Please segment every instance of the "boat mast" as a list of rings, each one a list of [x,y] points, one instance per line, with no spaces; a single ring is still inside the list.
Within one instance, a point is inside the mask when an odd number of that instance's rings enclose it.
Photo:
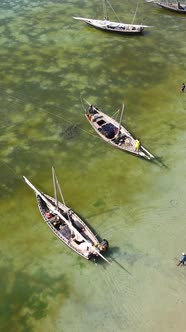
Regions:
[[[108,15],[106,3],[106,0],[103,0],[103,12],[104,20],[109,20]]]
[[[107,2],[109,6],[115,15],[116,19],[117,17],[118,22],[120,22],[120,20],[115,11],[111,4],[108,0],[105,0],[105,6]]]
[[[121,112],[120,117],[119,123],[118,132],[116,136],[117,137],[119,137],[120,133],[122,119],[124,110],[124,104],[123,104]]]
[[[57,176],[56,176],[54,168],[52,166],[52,170],[55,181],[55,185],[56,183],[58,188],[63,204],[64,204],[65,207],[66,205],[62,191],[60,186],[58,180]],[[71,222],[69,213],[69,209],[65,212],[67,212],[67,215],[69,223],[72,224]]]
[[[133,19],[131,24],[134,24],[134,20],[135,20],[138,8],[139,4],[139,0],[137,2],[137,4],[136,9],[134,14]]]
[[[55,181],[55,182],[57,185],[60,195],[64,205],[66,206],[63,194],[62,193],[61,187],[60,186],[56,175],[55,172],[54,168],[52,168],[53,170]]]
[[[52,166],[52,175],[53,179],[54,191],[56,206],[56,207],[58,211],[58,202],[57,195],[56,184],[56,180],[54,168]]]
[[[120,119],[119,124],[119,131],[121,128],[121,124],[123,116],[124,109],[124,105],[123,103],[122,107]]]

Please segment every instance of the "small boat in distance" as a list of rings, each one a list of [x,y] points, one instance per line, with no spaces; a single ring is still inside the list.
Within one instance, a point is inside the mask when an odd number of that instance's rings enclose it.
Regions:
[[[142,34],[142,33],[146,27],[147,29],[149,26],[141,24],[134,24],[134,20],[137,12],[138,6],[138,2],[137,5],[136,10],[133,18],[132,23],[128,24],[129,23],[121,23],[114,10],[108,0],[104,0],[103,2],[103,6],[104,18],[103,20],[94,19],[81,17],[73,17],[74,19],[83,21],[89,25],[95,27],[95,28],[110,32],[121,33],[119,34],[137,35]],[[110,21],[108,17],[107,10],[107,2],[114,13],[118,21],[119,22]]]
[[[55,198],[41,192],[37,189],[34,186],[24,175],[23,178],[30,188],[35,192],[39,210],[45,222],[57,237],[61,240],[71,249],[81,256],[88,260],[93,258],[95,260],[99,256],[107,262],[111,264],[101,253],[108,249],[108,241],[104,239],[101,243],[87,225],[83,221],[73,210],[66,206],[60,186],[54,170],[54,168],[52,168]],[[61,196],[63,203],[59,202],[57,198],[57,188]]]
[[[111,117],[106,114],[98,109],[97,107],[90,104],[86,101],[89,106],[87,111],[86,111],[85,115],[88,121],[100,137],[107,142],[113,146],[121,150],[126,151],[134,155],[150,160],[155,158],[149,151],[142,146],[139,140],[134,138],[130,132],[123,126],[121,124],[124,108],[124,104],[121,111],[116,111],[117,115],[120,112],[120,121],[118,122]]]
[[[174,2],[164,1],[166,2],[159,2],[152,0],[145,0],[148,2],[152,2],[156,4],[158,6],[164,9],[165,9],[179,13],[181,13],[186,14],[186,3]]]

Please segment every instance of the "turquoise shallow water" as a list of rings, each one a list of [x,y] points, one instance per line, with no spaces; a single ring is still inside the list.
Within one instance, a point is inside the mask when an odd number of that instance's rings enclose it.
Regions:
[[[185,156],[186,144],[185,125],[186,95],[179,92],[179,88],[185,77],[185,16],[173,14],[155,7],[152,3],[140,2],[136,20],[152,26],[143,36],[131,37],[104,33],[72,19],[72,16],[101,17],[102,5],[95,1],[32,1],[0,1],[0,85],[1,117],[0,156],[1,160],[0,185],[1,204],[0,261],[0,331],[40,331],[88,331],[167,332],[173,331],[180,332],[185,331],[185,268],[176,268],[177,259],[186,248],[185,237],[185,202],[186,198],[185,179]],[[33,193],[20,178],[25,175],[40,189],[52,195],[53,191],[51,170],[54,164],[67,203],[85,219],[101,237],[109,239],[110,247],[107,257],[112,261],[112,266],[101,263],[94,265],[77,256],[62,244],[42,222]],[[111,115],[125,102],[125,110],[123,122],[162,163],[158,165],[150,163],[114,149],[96,137],[84,116],[82,98],[96,104]],[[131,21],[136,8],[136,1],[117,1],[113,4],[122,21]]]

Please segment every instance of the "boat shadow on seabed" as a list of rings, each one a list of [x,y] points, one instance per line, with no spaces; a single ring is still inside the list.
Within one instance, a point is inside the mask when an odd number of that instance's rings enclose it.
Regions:
[[[115,259],[112,255],[120,250],[120,248],[118,247],[109,247],[109,250],[104,253],[104,255],[108,260],[109,258],[109,260],[111,264],[114,263],[121,269],[125,272],[129,274],[131,276],[132,276],[132,272],[131,274],[122,264],[118,262],[119,261]],[[101,265],[105,270],[108,266],[105,261],[101,261]],[[97,265],[97,261],[95,259],[94,263]]]
[[[158,166],[164,168],[168,169],[169,168],[164,162],[162,157],[154,156],[156,157],[152,160],[150,161],[152,162]]]

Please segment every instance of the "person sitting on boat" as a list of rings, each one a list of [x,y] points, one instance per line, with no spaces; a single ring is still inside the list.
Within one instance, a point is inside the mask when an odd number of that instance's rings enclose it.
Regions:
[[[94,114],[94,110],[92,105],[91,104],[88,110],[88,111],[90,114]]]
[[[105,239],[104,238],[100,245],[101,252],[102,251],[107,251],[107,250],[109,246],[109,244],[107,240]]]
[[[98,118],[102,117],[100,115],[96,114],[94,114],[93,117],[93,122],[95,122]]]
[[[183,9],[181,10],[185,9],[180,5],[180,2],[178,2],[178,9]]]
[[[135,151],[139,152],[139,151],[141,144],[139,139],[136,139],[135,144]]]
[[[128,138],[127,137],[126,135],[120,135],[119,144],[119,145],[123,145],[122,144],[126,142],[124,141]]]
[[[46,211],[45,214],[45,216],[49,219],[50,219],[54,216],[50,211]]]
[[[114,143],[119,143],[119,141],[121,137],[121,130],[120,132],[119,128],[115,127],[113,128],[114,136],[112,139],[112,141],[116,142]]]
[[[62,224],[60,219],[59,216],[56,215],[54,220],[53,223],[54,226],[60,226]]]

